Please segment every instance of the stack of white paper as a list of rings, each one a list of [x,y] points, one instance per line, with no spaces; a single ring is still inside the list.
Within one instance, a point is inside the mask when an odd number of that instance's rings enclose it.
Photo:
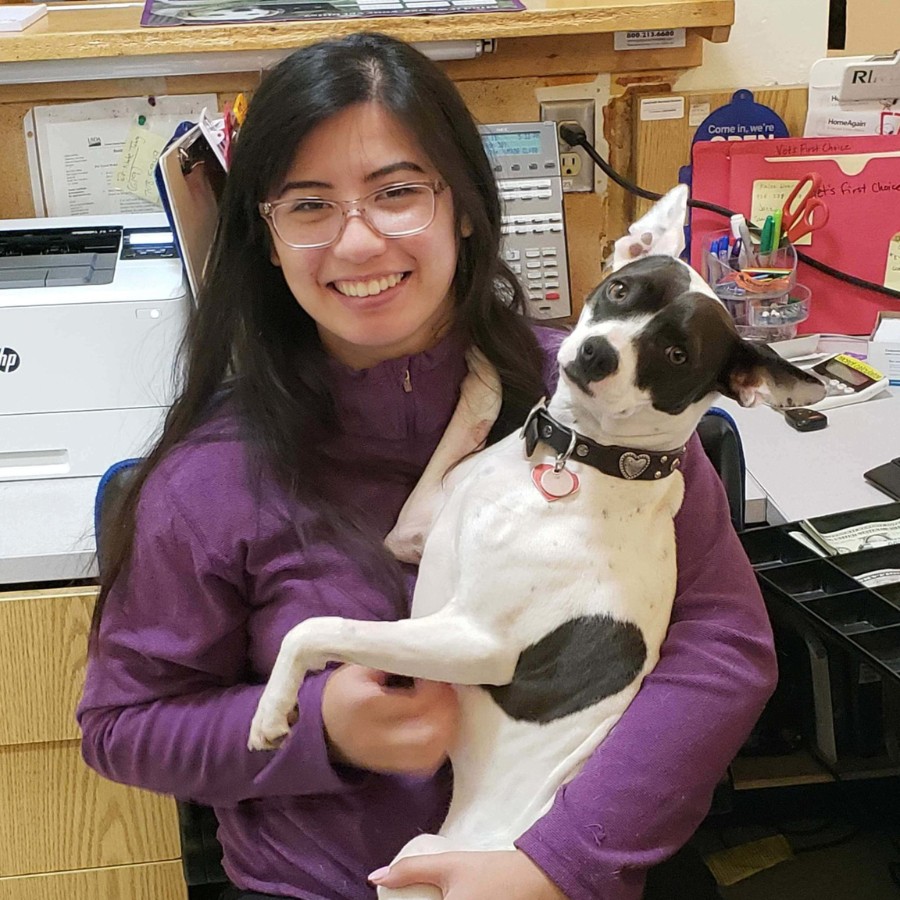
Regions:
[[[9,5],[0,5],[0,32],[14,32],[23,30],[47,14],[47,4]]]

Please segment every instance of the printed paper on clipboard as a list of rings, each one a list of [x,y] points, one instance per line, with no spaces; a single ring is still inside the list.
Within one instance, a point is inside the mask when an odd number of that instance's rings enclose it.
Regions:
[[[826,226],[816,231],[803,251],[812,258],[831,265],[851,275],[900,291],[900,136],[871,136],[863,137],[792,139],[752,142],[706,142],[693,145],[693,199],[711,201],[743,213],[748,219],[765,209],[765,200],[777,196],[777,184],[787,190],[809,172],[816,172],[824,179],[820,197],[830,209]],[[900,299],[839,281],[801,262],[797,280],[812,290],[811,316],[799,327],[801,332],[871,333],[880,309],[900,310]],[[694,209],[692,216],[692,262],[699,267],[704,235],[728,227],[724,219],[707,211]]]
[[[190,286],[194,296],[198,294],[204,270],[217,226],[218,206],[224,186],[226,173],[219,156],[207,139],[204,129],[196,125],[171,144],[159,157],[159,172],[164,188],[162,199],[176,236]]]

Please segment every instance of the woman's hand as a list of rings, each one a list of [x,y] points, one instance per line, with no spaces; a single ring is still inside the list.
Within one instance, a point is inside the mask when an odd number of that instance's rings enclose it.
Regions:
[[[512,897],[518,900],[565,900],[565,896],[543,871],[522,851],[483,851],[451,852],[407,857],[390,866],[372,873],[368,878],[376,885],[395,888],[424,883],[438,886],[445,900],[495,900],[499,897]]]
[[[373,669],[347,664],[335,670],[328,680],[323,693],[322,714],[333,761],[372,771],[428,775],[437,771],[446,760],[448,747],[456,735],[458,723],[458,700],[455,690],[448,684],[416,680],[411,687],[389,687],[390,675]]]

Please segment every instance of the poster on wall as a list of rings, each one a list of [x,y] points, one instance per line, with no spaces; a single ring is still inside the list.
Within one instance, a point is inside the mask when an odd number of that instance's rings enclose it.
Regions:
[[[230,24],[260,21],[266,24],[274,22],[319,19],[382,17],[518,11],[525,8],[521,0],[146,0],[140,24],[149,27],[199,24]]]
[[[218,101],[215,94],[139,97],[35,107],[27,112],[24,123],[30,176],[35,210],[38,216],[80,216],[85,215],[160,212],[159,198],[151,177],[146,177],[161,149],[182,120],[197,121],[204,108],[215,109]]]

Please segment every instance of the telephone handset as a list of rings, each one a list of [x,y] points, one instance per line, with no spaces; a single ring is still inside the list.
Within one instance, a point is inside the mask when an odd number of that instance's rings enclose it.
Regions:
[[[503,208],[501,254],[523,286],[531,314],[534,318],[552,319],[570,316],[571,306],[561,177],[556,123],[550,121],[483,125],[479,131],[496,175]]]

